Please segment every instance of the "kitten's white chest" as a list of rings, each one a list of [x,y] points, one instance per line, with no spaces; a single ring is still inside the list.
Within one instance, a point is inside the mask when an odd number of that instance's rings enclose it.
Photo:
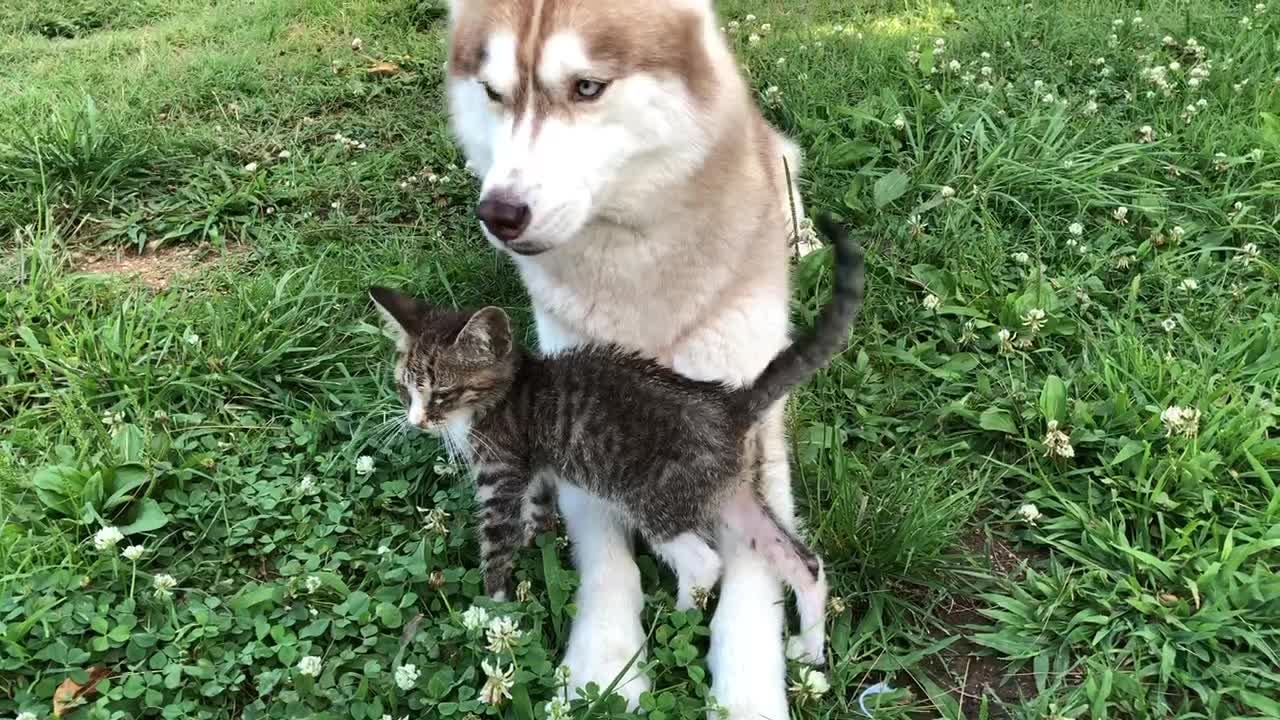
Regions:
[[[444,425],[442,435],[447,449],[452,459],[463,463],[469,467],[472,463],[474,458],[470,435],[472,424],[472,414],[468,412],[458,412],[449,416]]]

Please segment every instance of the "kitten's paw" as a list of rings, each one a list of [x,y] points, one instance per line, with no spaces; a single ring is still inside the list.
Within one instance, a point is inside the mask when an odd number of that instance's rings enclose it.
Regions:
[[[643,632],[628,632],[627,628],[617,626],[632,624],[639,630],[638,622],[631,620],[613,625],[603,624],[592,627],[583,627],[580,622],[575,622],[564,662],[569,671],[568,685],[570,698],[578,697],[578,690],[594,682],[602,692],[617,681],[613,691],[625,699],[630,710],[637,709],[640,695],[650,689],[650,681],[639,669],[644,658],[643,653],[637,656],[645,641]]]
[[[815,642],[814,638],[801,635],[794,635],[788,638],[786,649],[786,656],[790,659],[815,667],[821,667],[825,664],[824,643],[820,636]]]

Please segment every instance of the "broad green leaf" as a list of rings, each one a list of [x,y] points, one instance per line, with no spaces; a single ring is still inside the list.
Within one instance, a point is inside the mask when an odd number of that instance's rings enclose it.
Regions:
[[[1064,383],[1057,375],[1051,374],[1045,379],[1039,401],[1041,413],[1046,421],[1052,420],[1062,423],[1066,421],[1066,388]]]
[[[229,607],[237,611],[242,611],[260,604],[268,602],[277,603],[284,596],[284,589],[278,585],[250,584],[228,602]]]
[[[119,460],[126,463],[135,463],[141,460],[143,453],[144,437],[140,428],[128,422],[120,427],[113,434],[112,443]]]
[[[150,498],[146,498],[141,501],[133,522],[121,528],[122,532],[126,534],[146,532],[151,532],[159,529],[168,523],[169,517],[160,507],[156,501]]]
[[[1010,414],[1005,410],[995,407],[989,407],[981,413],[979,420],[979,424],[982,429],[1000,432],[1012,435],[1018,434],[1017,428]]]
[[[140,487],[146,484],[149,479],[148,474],[143,466],[137,463],[125,463],[114,468],[111,473],[110,494],[102,506],[105,511],[126,503],[135,498],[131,494]]]
[[[900,170],[896,169],[876,180],[874,187],[873,198],[877,209],[881,209],[899,198],[906,193],[910,183],[910,177]]]
[[[403,616],[399,608],[392,604],[385,602],[380,602],[376,609],[376,613],[381,622],[388,627],[393,628],[400,627],[403,623]]]

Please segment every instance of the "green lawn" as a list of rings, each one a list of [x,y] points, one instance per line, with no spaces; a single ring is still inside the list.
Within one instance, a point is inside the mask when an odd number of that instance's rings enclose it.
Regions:
[[[443,3],[429,0],[11,0],[0,11],[0,713],[48,718],[64,681],[77,718],[595,718],[627,715],[599,692],[551,707],[576,584],[563,542],[548,536],[520,557],[528,598],[486,610],[519,623],[514,643],[462,618],[480,592],[467,486],[431,441],[398,435],[389,353],[362,292],[375,281],[460,304],[501,302],[530,325],[518,278],[482,241],[470,213],[477,190],[449,136],[441,84]],[[866,699],[876,718],[1277,718],[1280,714],[1280,127],[1280,4],[1192,2],[869,2],[728,0],[718,7],[770,119],[804,144],[806,202],[849,218],[869,249],[869,304],[848,352],[792,401],[797,495],[835,584],[826,693],[807,690],[794,666],[796,718],[854,718],[862,690],[885,680],[896,690]],[[651,720],[699,719],[708,705],[707,615],[674,613],[670,573],[643,558],[654,692],[643,700]],[[827,256],[819,252],[796,266],[795,318],[803,325],[822,302]],[[515,671],[509,700],[486,705],[484,663]],[[378,61],[399,66],[390,78],[366,73]]]

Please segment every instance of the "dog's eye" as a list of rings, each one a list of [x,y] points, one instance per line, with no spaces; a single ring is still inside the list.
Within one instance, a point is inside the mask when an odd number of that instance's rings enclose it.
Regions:
[[[581,78],[576,81],[574,89],[574,99],[578,101],[592,101],[598,99],[603,93],[607,86],[607,82],[585,78]]]
[[[503,99],[502,95],[496,92],[488,83],[481,81],[481,84],[485,91],[490,101],[497,103],[501,103]]]

